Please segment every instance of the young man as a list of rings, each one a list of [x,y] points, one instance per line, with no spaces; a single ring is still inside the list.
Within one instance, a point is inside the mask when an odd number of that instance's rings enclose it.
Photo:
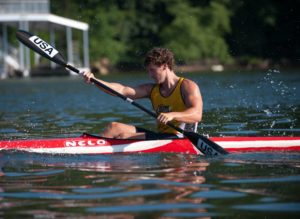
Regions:
[[[135,138],[144,139],[149,138],[153,139],[174,136],[180,136],[180,133],[166,125],[168,121],[185,130],[196,131],[197,127],[197,123],[201,121],[202,117],[202,108],[203,106],[201,94],[199,88],[196,83],[188,79],[178,77],[174,71],[174,58],[173,54],[170,50],[163,48],[155,48],[148,52],[145,58],[144,65],[149,75],[154,81],[154,83],[147,83],[135,87],[131,87],[117,83],[111,83],[96,79],[92,73],[86,72],[83,74],[86,81],[89,83],[91,78],[94,78],[112,89],[132,99],[147,98],[151,100],[154,110],[158,113],[157,123],[158,133],[150,131],[130,125],[116,122],[110,123],[101,135],[101,136],[109,138],[117,138],[121,139],[128,138]]]

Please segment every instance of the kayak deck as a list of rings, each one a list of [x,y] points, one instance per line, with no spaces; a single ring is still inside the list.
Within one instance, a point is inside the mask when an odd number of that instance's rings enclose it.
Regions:
[[[254,151],[252,152],[263,151],[300,151],[300,136],[298,137],[291,137],[288,136],[284,137],[213,137],[209,139],[215,142],[230,152],[247,152]]]
[[[196,154],[202,154],[187,138],[173,139],[146,140],[128,139],[112,139],[86,134],[84,134],[79,137],[71,138],[37,139],[35,140],[5,140],[0,141],[0,150],[14,150],[38,153],[65,154],[103,154],[126,153],[173,153]],[[210,139],[222,147],[229,152],[274,151],[300,151],[300,137],[211,137]]]
[[[187,138],[175,139],[146,140],[128,139],[116,139],[104,138],[97,136],[87,134],[83,134],[82,136],[75,138],[61,138],[49,139],[27,140],[22,140],[0,141],[0,150],[15,150],[39,153],[66,154],[102,154],[125,153],[158,153],[160,152],[173,153],[200,154],[200,153]]]

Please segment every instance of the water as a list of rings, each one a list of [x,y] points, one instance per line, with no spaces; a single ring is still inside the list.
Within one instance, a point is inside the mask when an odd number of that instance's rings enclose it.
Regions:
[[[71,155],[65,156],[47,155],[13,152],[0,152],[0,218],[300,218],[300,153],[259,153],[231,154],[227,156],[212,158],[178,154],[92,155]],[[108,121],[119,121],[154,129],[155,123],[153,119],[129,104],[116,97],[111,97],[84,83],[79,78],[48,78],[0,81],[0,139],[19,139],[53,137],[78,136],[81,132],[99,133]],[[262,136],[299,136],[300,77],[298,72],[280,72],[271,70],[265,72],[197,74],[186,75],[200,85],[204,101],[204,116],[199,128],[199,132],[215,136],[233,135]],[[147,82],[147,75],[123,75],[109,76],[106,80],[117,81],[131,85]],[[150,102],[143,100],[138,102],[150,108]]]

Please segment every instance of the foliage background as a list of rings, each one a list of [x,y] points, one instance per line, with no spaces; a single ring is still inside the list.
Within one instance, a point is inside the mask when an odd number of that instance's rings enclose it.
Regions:
[[[249,64],[266,60],[273,63],[282,63],[294,65],[299,65],[300,49],[300,20],[299,15],[300,1],[294,0],[285,1],[275,0],[262,0],[258,2],[249,0],[242,1],[226,0],[149,0],[145,1],[135,0],[82,0],[51,0],[51,12],[63,16],[86,22],[90,25],[90,48],[91,62],[106,58],[114,65],[126,67],[133,67],[141,64],[141,59],[148,50],[156,46],[167,47],[173,50],[176,55],[178,64],[189,64],[209,59],[221,64],[244,63]]]

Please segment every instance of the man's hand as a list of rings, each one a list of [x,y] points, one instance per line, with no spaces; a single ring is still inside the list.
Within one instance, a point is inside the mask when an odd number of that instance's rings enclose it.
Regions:
[[[168,113],[160,113],[157,118],[157,121],[161,123],[166,124],[170,121],[171,121],[175,118],[175,114],[174,112],[170,112]]]
[[[84,78],[86,83],[92,83],[91,80],[93,78],[95,78],[94,74],[88,71],[87,71],[82,74]]]

